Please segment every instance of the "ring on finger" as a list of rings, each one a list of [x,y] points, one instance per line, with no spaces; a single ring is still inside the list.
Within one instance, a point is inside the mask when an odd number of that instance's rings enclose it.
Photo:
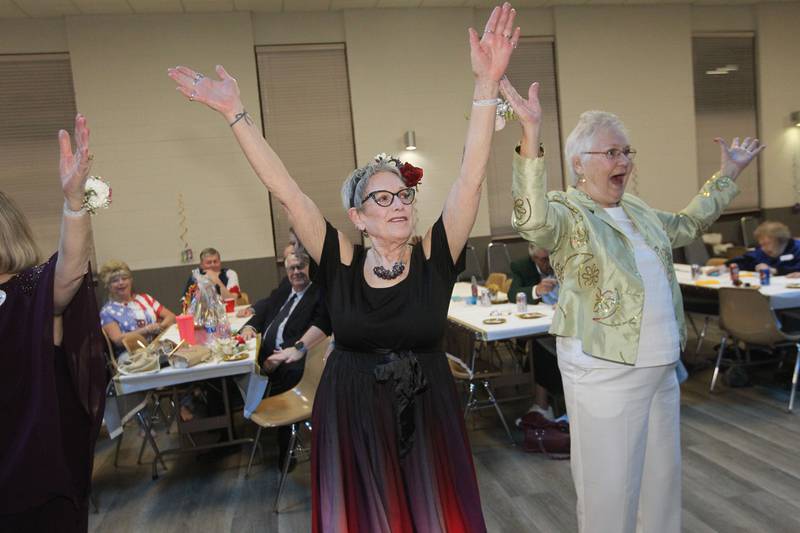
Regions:
[[[509,34],[505,33],[503,35],[505,38],[510,40],[512,36],[512,34],[508,33]]]
[[[193,81],[193,85],[197,85],[205,76],[201,73],[197,73],[194,78]]]
[[[197,92],[196,91],[192,91],[189,97],[189,100],[192,101],[193,101],[196,96],[197,96]]]
[[[494,30],[487,29],[484,33],[487,34],[491,34],[495,33]]]

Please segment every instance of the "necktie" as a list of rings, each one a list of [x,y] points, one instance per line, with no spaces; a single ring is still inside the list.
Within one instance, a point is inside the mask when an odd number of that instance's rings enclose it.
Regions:
[[[272,354],[275,348],[278,328],[289,315],[297,295],[293,293],[283,306],[267,328],[262,339],[261,348],[259,356],[259,363],[262,364],[265,358]]]

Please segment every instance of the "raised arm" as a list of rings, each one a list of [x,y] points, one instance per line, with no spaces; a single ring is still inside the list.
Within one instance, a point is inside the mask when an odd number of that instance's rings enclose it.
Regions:
[[[497,98],[499,81],[504,74],[513,50],[519,41],[520,29],[513,26],[516,13],[507,2],[501,7],[495,7],[486,24],[483,36],[479,38],[473,27],[468,30],[473,74],[475,81],[473,99],[460,173],[446,200],[443,213],[443,220],[447,234],[451,255],[454,259],[458,257],[465,245],[476,219],[495,124],[496,104],[485,105]]]
[[[58,258],[56,264],[54,284],[54,314],[61,315],[76,293],[84,276],[88,270],[91,235],[91,226],[89,214],[83,208],[84,192],[90,166],[89,145],[89,132],[84,115],[78,114],[75,120],[74,136],[76,147],[74,154],[69,134],[64,130],[59,130],[60,160],[59,168],[61,184],[65,199],[62,219]]]
[[[182,65],[168,70],[168,75],[179,85],[176,89],[190,100],[202,103],[221,114],[231,128],[241,148],[258,177],[267,188],[281,203],[287,211],[290,223],[313,259],[319,264],[324,241],[326,227],[322,213],[310,198],[302,192],[277,155],[267,142],[254,120],[250,117],[241,101],[239,88],[236,79],[229,75],[222,66],[218,65],[216,69],[219,79],[215,80]]]
[[[736,136],[729,146],[721,137],[714,140],[720,145],[721,155],[720,171],[713,176],[701,187],[700,191],[683,210],[676,214],[663,211],[655,211],[664,227],[673,247],[685,246],[697,238],[721,215],[723,211],[738,193],[739,189],[735,182],[741,173],[767,146],[759,144],[758,139],[746,137],[742,142]]]
[[[530,85],[527,100],[519,95],[507,78],[501,81],[500,89],[511,105],[518,118],[522,131],[519,153],[513,155],[512,195],[514,202],[512,225],[525,239],[551,251],[556,249],[567,224],[563,207],[551,204],[547,197],[547,184],[544,159],[539,152],[542,111],[539,99],[539,84],[535,82]]]

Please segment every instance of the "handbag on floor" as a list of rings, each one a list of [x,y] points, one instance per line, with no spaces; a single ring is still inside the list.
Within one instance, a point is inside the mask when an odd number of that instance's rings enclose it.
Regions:
[[[526,452],[547,454],[552,459],[569,459],[570,445],[569,424],[564,421],[560,422],[549,420],[537,412],[530,412],[522,417],[520,425],[524,433],[523,448]]]

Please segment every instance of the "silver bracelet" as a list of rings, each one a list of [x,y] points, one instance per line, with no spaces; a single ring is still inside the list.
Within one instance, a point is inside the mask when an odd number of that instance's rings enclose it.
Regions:
[[[63,213],[65,216],[77,218],[77,217],[81,217],[87,214],[87,211],[85,207],[81,207],[81,209],[77,211],[71,210],[68,206],[66,200],[63,205]]]
[[[473,100],[473,106],[494,106],[499,105],[503,101],[499,98],[495,98],[492,99]]]

